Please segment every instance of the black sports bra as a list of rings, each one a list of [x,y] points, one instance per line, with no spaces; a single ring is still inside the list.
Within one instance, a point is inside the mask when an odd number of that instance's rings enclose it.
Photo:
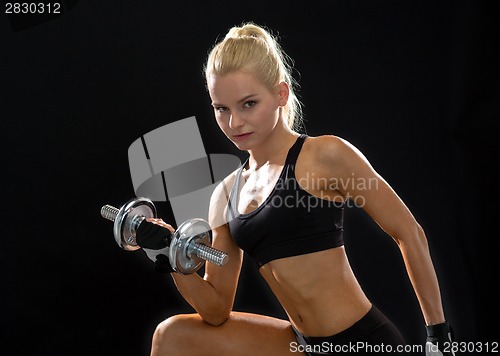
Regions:
[[[295,176],[295,164],[303,144],[307,136],[301,135],[288,152],[286,160],[275,187],[265,201],[255,210],[247,214],[239,214],[237,210],[241,174],[248,161],[248,158],[238,170],[229,196],[226,217],[231,234],[237,245],[255,259],[260,266],[276,259],[311,253],[337,247],[343,245],[343,219],[344,203],[330,201],[312,195],[300,187]]]

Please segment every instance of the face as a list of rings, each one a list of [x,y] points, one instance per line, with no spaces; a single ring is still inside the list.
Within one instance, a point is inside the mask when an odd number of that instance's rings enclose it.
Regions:
[[[218,125],[227,137],[241,150],[248,150],[262,142],[271,134],[281,119],[279,108],[285,105],[288,97],[288,87],[286,83],[281,83],[275,91],[270,91],[267,87],[251,74],[245,71],[239,71],[220,76],[210,76],[207,80],[207,84]]]

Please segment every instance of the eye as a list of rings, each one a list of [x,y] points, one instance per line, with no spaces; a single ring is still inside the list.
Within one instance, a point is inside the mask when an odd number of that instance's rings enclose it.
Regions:
[[[218,107],[214,107],[215,111],[218,111],[216,112],[222,113],[228,110],[228,108],[227,107],[219,106]]]
[[[248,108],[255,106],[257,102],[255,101],[248,101],[244,103],[243,107]]]

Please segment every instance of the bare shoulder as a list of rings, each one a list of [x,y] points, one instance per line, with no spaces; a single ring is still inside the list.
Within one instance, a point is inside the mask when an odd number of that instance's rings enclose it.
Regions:
[[[237,169],[223,179],[215,188],[212,193],[210,201],[209,214],[209,222],[212,228],[218,227],[226,224],[225,216],[227,205],[229,198],[229,194],[234,182],[238,169]]]
[[[212,194],[212,200],[218,200],[222,199],[227,201],[229,198],[229,193],[234,183],[235,178],[238,170],[239,168],[232,172],[221,181],[215,188]]]
[[[343,160],[358,156],[361,157],[362,155],[360,151],[356,147],[346,140],[338,136],[332,135],[320,135],[322,136],[310,137],[304,147],[307,154],[311,159],[320,164],[337,164],[342,162]]]

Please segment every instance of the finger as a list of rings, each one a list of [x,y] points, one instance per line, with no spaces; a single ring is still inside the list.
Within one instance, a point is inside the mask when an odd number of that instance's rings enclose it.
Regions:
[[[162,224],[162,226],[166,227],[172,234],[176,231],[175,230],[170,224],[163,223],[165,224]]]
[[[154,224],[159,225],[166,228],[172,233],[176,232],[175,231],[175,230],[171,225],[166,223],[160,218],[148,218],[145,220]]]

